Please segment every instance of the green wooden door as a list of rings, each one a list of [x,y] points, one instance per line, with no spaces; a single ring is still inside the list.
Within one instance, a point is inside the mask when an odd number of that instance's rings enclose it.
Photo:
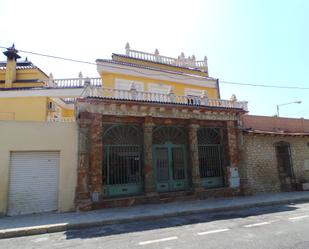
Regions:
[[[155,173],[156,187],[158,192],[165,192],[172,191],[183,190],[188,188],[188,183],[185,145],[175,145],[167,142],[163,145],[153,145],[153,153]]]

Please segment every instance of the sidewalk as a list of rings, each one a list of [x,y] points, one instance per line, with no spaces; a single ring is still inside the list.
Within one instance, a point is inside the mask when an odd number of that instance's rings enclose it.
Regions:
[[[260,206],[264,206],[280,204],[287,204],[297,202],[309,202],[309,191],[307,192],[295,192],[271,194],[267,194],[245,197],[222,198],[180,202],[176,202],[165,204],[159,204],[143,205],[126,208],[119,208],[103,209],[85,212],[57,213],[51,213],[6,217],[0,218],[0,238],[7,238],[30,235],[63,231],[71,229],[75,229],[110,224],[116,224],[134,221],[148,220],[203,212],[225,211],[229,210],[253,207]]]

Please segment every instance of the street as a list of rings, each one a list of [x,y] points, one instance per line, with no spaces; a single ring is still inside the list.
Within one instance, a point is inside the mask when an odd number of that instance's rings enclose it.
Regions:
[[[228,212],[220,212],[209,214],[204,213],[150,221],[136,222],[118,225],[113,225],[55,233],[24,237],[5,239],[0,240],[0,248],[10,249],[21,248],[109,248],[115,249],[138,248],[156,249],[160,248],[164,249],[211,248],[236,248],[271,249],[275,248],[286,249],[288,248],[299,249],[309,248],[309,238],[308,234],[309,226],[309,204],[304,203],[302,204],[296,204],[265,207],[260,207]]]

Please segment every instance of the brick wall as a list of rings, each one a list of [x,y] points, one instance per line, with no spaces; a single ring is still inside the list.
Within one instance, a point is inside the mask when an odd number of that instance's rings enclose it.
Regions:
[[[277,136],[249,135],[244,135],[243,140],[241,160],[241,165],[246,168],[249,187],[253,193],[264,192],[280,192],[280,182],[278,174],[276,154],[274,143],[282,141],[290,143],[291,154],[293,167],[296,179],[303,177],[309,180],[309,171],[304,168],[305,161],[309,159],[309,147],[307,144],[309,141],[308,137]]]

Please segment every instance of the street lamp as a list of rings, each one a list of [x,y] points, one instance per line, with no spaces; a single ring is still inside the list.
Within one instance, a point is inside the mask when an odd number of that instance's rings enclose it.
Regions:
[[[290,102],[282,104],[278,104],[277,107],[277,117],[279,117],[279,107],[284,105],[295,104],[293,103],[300,104],[303,102],[301,101],[292,101],[294,102]]]

